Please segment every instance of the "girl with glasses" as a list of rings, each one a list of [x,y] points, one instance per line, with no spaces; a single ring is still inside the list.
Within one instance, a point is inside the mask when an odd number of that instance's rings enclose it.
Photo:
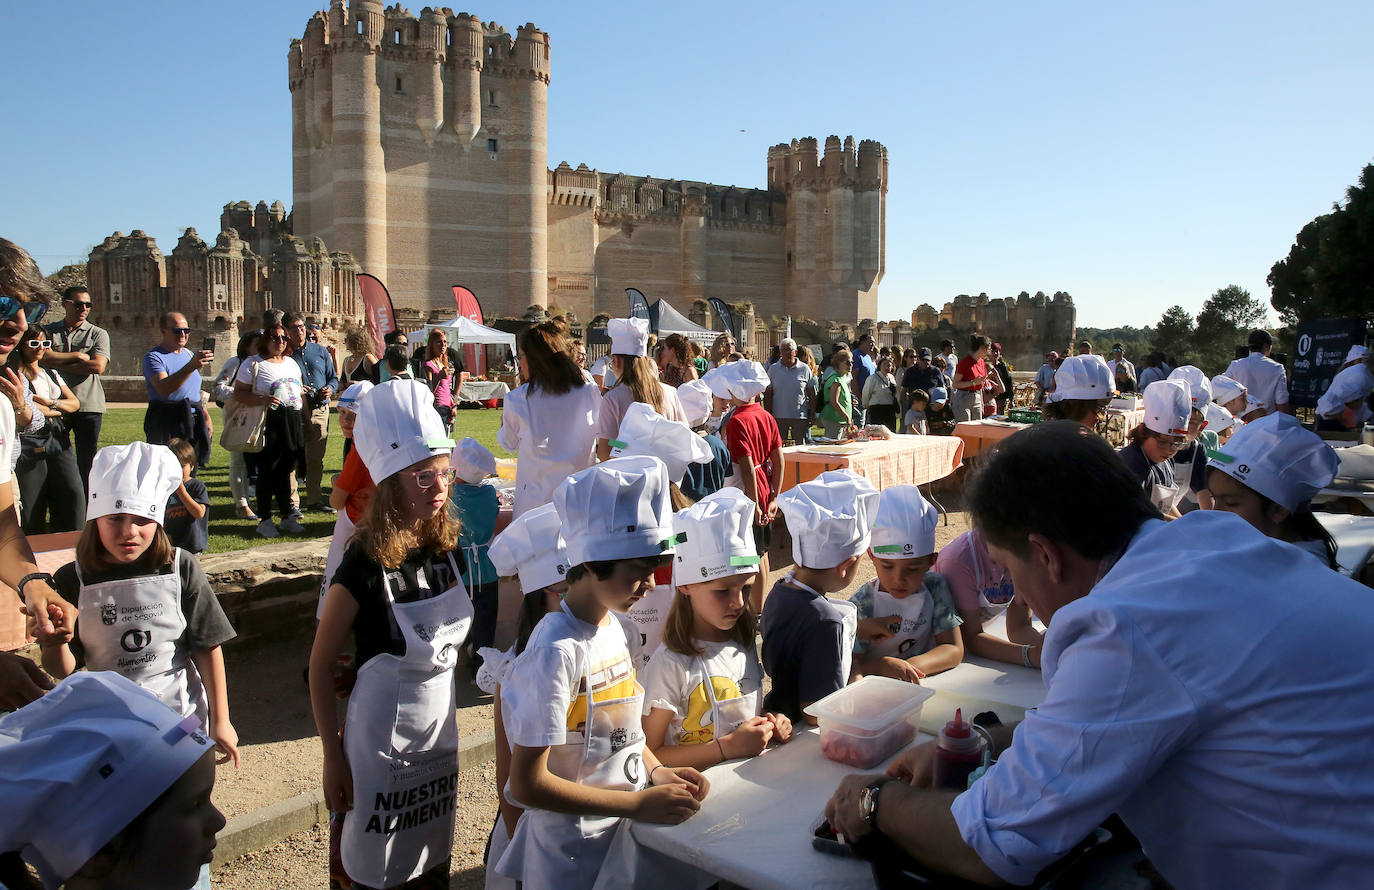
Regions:
[[[235,377],[234,398],[248,405],[266,406],[265,443],[261,452],[249,456],[257,465],[257,512],[260,519],[256,532],[263,537],[276,538],[283,531],[295,535],[304,534],[306,530],[292,514],[290,476],[293,471],[305,474],[305,445],[301,414],[303,406],[303,384],[299,364],[286,355],[287,336],[281,309],[264,312],[263,327],[258,353],[242,363]],[[282,521],[279,529],[272,521],[272,502],[275,498]]]
[[[33,404],[31,422],[19,431],[20,453],[15,469],[20,491],[22,528],[26,534],[75,531],[81,528],[84,518],[85,493],[74,452],[70,449],[63,417],[80,409],[78,399],[55,372],[39,365],[52,344],[41,327],[29,327],[18,348],[10,354],[8,366],[17,372],[25,391],[25,398]]]
[[[331,815],[331,877],[343,886],[447,888],[457,800],[458,742],[455,672],[475,611],[461,578],[464,562],[459,546],[459,523],[449,508],[452,442],[446,435],[429,389],[420,381],[396,379],[375,387],[356,405],[355,448],[377,486],[369,500],[366,515],[331,580],[311,654],[309,676],[312,706],[324,751],[324,793]],[[342,731],[337,718],[333,669],[352,634],[358,668]]]

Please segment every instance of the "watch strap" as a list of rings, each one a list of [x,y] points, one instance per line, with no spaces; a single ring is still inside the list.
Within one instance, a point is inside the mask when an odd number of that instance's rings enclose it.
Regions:
[[[871,784],[865,789],[867,806],[861,808],[861,815],[870,827],[877,828],[877,823],[881,789],[892,779],[884,778]]]
[[[34,572],[25,575],[20,579],[16,587],[16,591],[22,600],[25,586],[31,581],[37,579],[43,579],[50,587],[55,582],[51,574],[44,572]]]

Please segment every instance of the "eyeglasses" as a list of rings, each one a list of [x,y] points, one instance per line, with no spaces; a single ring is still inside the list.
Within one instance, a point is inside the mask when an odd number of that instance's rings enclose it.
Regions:
[[[1157,440],[1163,448],[1172,449],[1176,450],[1183,447],[1186,443],[1185,437],[1158,436]]]
[[[50,348],[52,341],[50,340],[38,340],[36,339],[27,341],[26,344],[30,349]]]
[[[178,335],[188,335],[192,330],[188,327],[175,327],[168,330]]]
[[[23,301],[17,298],[6,295],[0,295],[0,322],[9,321],[22,311],[27,324],[31,325],[36,324],[43,318],[47,311],[47,304],[36,301]]]
[[[285,342],[287,339],[286,335],[282,334],[267,334],[263,335],[266,340],[276,342]]]
[[[441,479],[446,487],[451,486],[456,476],[457,469],[451,467],[440,469],[428,469],[417,471],[407,471],[419,489],[426,490],[434,487]]]
[[[79,311],[85,311],[91,309],[93,304],[89,301],[69,301],[72,306],[77,307]]]

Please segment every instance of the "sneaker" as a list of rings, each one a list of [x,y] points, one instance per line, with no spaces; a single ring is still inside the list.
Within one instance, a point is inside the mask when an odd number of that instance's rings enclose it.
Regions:
[[[280,524],[280,530],[288,534],[297,535],[302,535],[307,533],[306,529],[298,520],[295,516],[289,516]]]
[[[262,519],[257,527],[257,533],[264,538],[274,538],[278,537],[280,533],[277,527],[269,519]]]
[[[290,512],[286,518],[293,519],[299,523],[304,517],[302,512],[299,506],[292,506]]]
[[[307,505],[306,509],[314,512],[318,512],[332,515],[337,512],[333,507],[326,503],[316,503]]]
[[[238,518],[253,521],[261,521],[260,517],[256,514],[248,504],[244,503],[237,505],[236,514]]]

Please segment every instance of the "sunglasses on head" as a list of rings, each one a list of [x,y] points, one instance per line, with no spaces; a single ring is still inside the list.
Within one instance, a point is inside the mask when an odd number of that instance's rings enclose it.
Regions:
[[[9,321],[22,311],[27,324],[37,324],[45,315],[48,307],[45,303],[34,301],[26,302],[7,295],[0,295],[0,322]]]

